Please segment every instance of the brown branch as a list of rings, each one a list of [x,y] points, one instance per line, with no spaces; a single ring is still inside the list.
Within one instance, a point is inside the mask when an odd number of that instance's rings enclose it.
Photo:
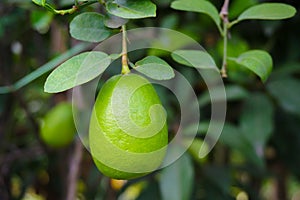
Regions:
[[[17,149],[7,153],[5,156],[1,156],[0,159],[0,166],[3,167],[8,166],[12,163],[18,160],[26,159],[30,158],[34,158],[44,154],[44,153],[43,149],[39,146],[34,146],[34,147],[26,149]]]
[[[228,23],[229,22],[228,18],[228,14],[229,0],[224,0],[224,3],[221,10],[220,15],[223,20],[224,23]]]
[[[71,156],[69,166],[69,171],[67,183],[67,191],[66,200],[72,200],[76,199],[76,189],[78,176],[80,167],[81,159],[82,159],[83,147],[81,142],[79,138],[76,138],[75,145],[74,154]]]

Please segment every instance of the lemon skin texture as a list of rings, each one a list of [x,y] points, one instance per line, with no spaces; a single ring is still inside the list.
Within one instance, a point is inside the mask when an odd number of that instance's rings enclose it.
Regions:
[[[128,130],[124,130],[117,119],[123,116],[122,121],[129,124],[132,123],[141,128],[149,126],[152,122],[149,111],[153,105],[161,105],[160,100],[154,88],[148,80],[136,74],[127,74],[125,75],[117,75],[112,77],[104,84],[97,97],[93,110],[90,122],[89,137],[91,154],[98,169],[106,176],[116,179],[131,179],[143,176],[157,169],[161,164],[164,158],[166,151],[166,147],[168,143],[168,130],[166,121],[161,123],[163,123],[156,133],[150,133],[151,137],[146,137],[144,131],[136,132],[141,129],[134,130],[136,135],[130,134]],[[113,97],[117,90],[118,94],[117,99],[120,104],[124,103],[128,105],[124,109],[114,110],[115,107]],[[129,108],[129,115],[125,118],[123,111]],[[128,100],[126,96],[130,90],[134,91]],[[142,83],[141,86],[134,90],[138,83]],[[161,113],[156,113],[159,117]]]
[[[40,128],[40,136],[43,142],[50,147],[55,148],[59,148],[64,147],[70,144],[73,140],[76,133],[76,129],[74,124],[72,110],[72,105],[69,103],[64,102],[57,105],[47,113],[43,120],[42,120]]]

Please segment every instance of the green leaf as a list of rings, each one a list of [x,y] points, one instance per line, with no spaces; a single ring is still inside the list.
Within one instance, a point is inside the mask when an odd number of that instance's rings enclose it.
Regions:
[[[175,74],[171,66],[166,62],[158,57],[154,56],[149,56],[141,60],[136,63],[137,68],[136,66],[134,69],[143,74],[153,79],[158,80],[167,80],[172,78],[176,75]]]
[[[45,6],[46,2],[46,0],[32,0],[32,2],[40,6]]]
[[[81,43],[73,47],[64,53],[52,59],[52,60],[41,66],[34,71],[18,80],[14,84],[5,86],[0,86],[0,94],[3,94],[13,92],[18,90],[32,82],[51,70],[61,63],[75,55],[89,48],[90,48],[90,44],[85,43]]]
[[[106,8],[108,12],[116,16],[128,19],[134,19],[150,17],[155,17],[156,15],[156,5],[154,4],[149,0],[137,0],[139,1],[133,0],[111,0],[113,1],[108,1],[106,4]]]
[[[264,148],[265,144],[269,138],[273,130],[273,120],[274,114],[273,109],[273,105],[267,96],[259,93],[255,94],[251,94],[245,103],[241,117],[240,122],[240,129],[247,140],[252,144],[258,155],[262,157],[264,154]]]
[[[263,3],[251,7],[246,10],[238,17],[238,21],[250,19],[254,19],[271,20],[277,20],[289,18],[294,16],[296,12],[296,9],[292,6],[286,4],[280,3]]]
[[[232,60],[238,64],[239,64],[247,68],[253,72],[261,78],[263,82],[265,82],[269,76],[271,72],[273,67],[273,63],[272,58],[267,52],[260,50],[250,50],[252,51],[248,51],[242,54],[237,58],[230,58],[228,59]]]
[[[191,198],[192,188],[193,190],[194,174],[194,170],[192,162],[190,156],[187,154],[185,154],[181,157],[171,165],[165,168],[161,171],[161,174],[159,182],[160,187],[162,196],[162,200],[188,200]]]
[[[299,90],[300,86],[300,81],[290,77],[288,79],[278,80],[273,81],[267,84],[267,88],[268,90],[271,94],[278,102],[280,106],[288,112],[300,115],[300,103],[299,105],[300,99],[300,94]]]
[[[221,134],[219,139],[220,143],[221,143],[228,146],[229,147],[233,150],[237,150],[239,153],[243,154],[246,158],[257,166],[259,167],[263,167],[264,166],[264,162],[262,157],[257,152],[255,148],[251,143],[245,136],[239,128],[232,124],[228,123],[226,123]]]
[[[239,36],[233,33],[231,33],[231,36],[230,41],[227,45],[227,53],[228,57],[237,57],[244,52],[248,51],[249,50],[249,46],[246,40],[241,39]],[[219,55],[223,55],[224,48],[224,44],[223,40],[219,40],[217,44],[217,50],[219,54]]]
[[[121,18],[114,15],[107,14],[104,18],[104,23],[106,27],[111,28],[118,28],[127,23],[128,21],[128,19]]]
[[[218,12],[216,8],[213,4],[208,1],[204,0],[179,0],[172,2],[171,7],[171,8],[179,10],[186,11],[197,12],[206,14],[211,17],[219,29],[220,31],[221,29],[221,25],[220,27],[221,20]]]
[[[31,12],[30,20],[31,18],[31,23],[34,29],[38,31],[40,33],[46,33],[48,31],[53,18],[53,14],[52,13],[38,10],[34,11]]]
[[[229,15],[229,19],[231,20],[237,18],[243,11],[251,6],[252,6],[258,3],[258,0],[235,0],[230,3],[229,12],[230,10]]]
[[[93,12],[86,12],[77,16],[71,21],[70,26],[70,33],[73,38],[80,40],[91,42],[98,42],[102,41],[108,37],[110,36],[111,32],[110,30],[106,28],[103,21],[104,21],[104,17],[101,15],[97,13]]]
[[[87,82],[95,78],[99,75],[104,72],[106,68],[110,65],[111,60],[109,56],[102,52],[92,51],[94,52],[88,52],[82,53],[73,57],[62,64],[51,73],[48,77],[45,84],[44,88],[45,92],[52,93],[56,93],[64,91],[76,86]]]
[[[121,57],[123,55],[121,54],[111,54],[109,55],[112,60],[115,60]]]
[[[148,53],[149,55],[162,56],[169,56],[170,53],[169,52],[184,48],[184,47],[195,44],[195,40],[194,40],[186,35],[178,34],[178,32],[168,31],[161,33],[158,38],[155,39],[152,43]]]
[[[227,102],[228,101],[240,100],[245,98],[249,95],[247,91],[243,88],[237,85],[227,85],[225,88],[226,96],[220,95],[222,94],[221,90],[223,90],[223,86],[222,88],[218,87],[213,88],[210,92],[210,93],[208,91],[201,95],[199,99],[199,106],[202,107],[210,103],[212,100],[210,96],[211,93],[214,96],[212,96],[214,101],[224,101],[226,97]]]
[[[172,52],[171,57],[177,62],[184,65],[201,69],[209,69],[216,68],[216,65],[214,61],[210,55],[206,52],[205,51],[191,50],[179,50]]]
[[[272,81],[275,80],[290,78],[291,75],[298,73],[300,73],[300,63],[294,62],[287,62],[283,65],[275,69],[272,73],[270,78]]]
[[[245,141],[244,140],[243,135],[241,135],[237,127],[229,123],[225,123],[225,124],[219,139],[221,143],[222,143],[234,149],[240,149],[240,147],[245,145]]]

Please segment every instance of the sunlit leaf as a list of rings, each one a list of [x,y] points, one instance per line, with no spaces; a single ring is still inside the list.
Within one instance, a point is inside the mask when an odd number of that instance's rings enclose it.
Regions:
[[[167,80],[172,78],[176,75],[175,74],[172,68],[167,62],[163,60],[158,57],[154,56],[149,56],[141,60],[136,63],[136,68],[134,68],[134,69],[143,74],[153,79],[158,80]]]
[[[257,50],[252,50],[241,54],[238,58],[229,58],[229,59],[234,61],[239,64],[247,68],[253,72],[261,78],[263,82],[265,82],[269,76],[271,72],[273,67],[273,63],[272,58],[269,53],[265,52],[267,51]]]
[[[46,0],[32,0],[32,2],[40,6],[44,6],[46,4]]]
[[[213,4],[208,1],[204,0],[179,0],[172,2],[171,6],[171,8],[184,11],[197,12],[206,14],[211,17],[220,30],[221,29],[220,26],[221,20],[218,12],[216,8]]]
[[[45,92],[51,93],[55,93],[60,92],[67,90],[76,86],[87,82],[93,79],[105,71],[105,70],[109,65],[112,59],[108,55],[102,52],[92,51],[94,52],[86,52],[73,57],[68,60],[62,64],[51,73],[48,77],[45,84],[44,88]]]
[[[156,5],[154,4],[149,0],[137,0],[139,1],[133,0],[114,0],[112,1],[108,1],[106,4],[106,8],[108,12],[116,16],[128,19],[134,19],[150,17],[155,17],[156,15]]]
[[[251,7],[246,10],[238,17],[238,21],[249,19],[253,19],[272,20],[277,20],[289,18],[294,16],[296,12],[296,10],[294,7],[287,4],[279,3],[263,3]]]
[[[207,69],[207,68],[211,69],[216,68],[216,65],[214,61],[210,55],[206,52],[205,51],[191,50],[176,50],[178,51],[174,51],[171,56],[177,62],[184,65],[201,69]]]

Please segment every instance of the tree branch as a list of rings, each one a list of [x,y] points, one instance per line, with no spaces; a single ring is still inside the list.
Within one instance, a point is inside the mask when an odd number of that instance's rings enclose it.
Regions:
[[[69,172],[67,182],[67,191],[66,200],[72,200],[76,199],[76,192],[77,182],[80,166],[81,161],[82,157],[83,147],[81,142],[79,138],[76,138],[75,145],[74,154],[71,156],[69,166]]]

